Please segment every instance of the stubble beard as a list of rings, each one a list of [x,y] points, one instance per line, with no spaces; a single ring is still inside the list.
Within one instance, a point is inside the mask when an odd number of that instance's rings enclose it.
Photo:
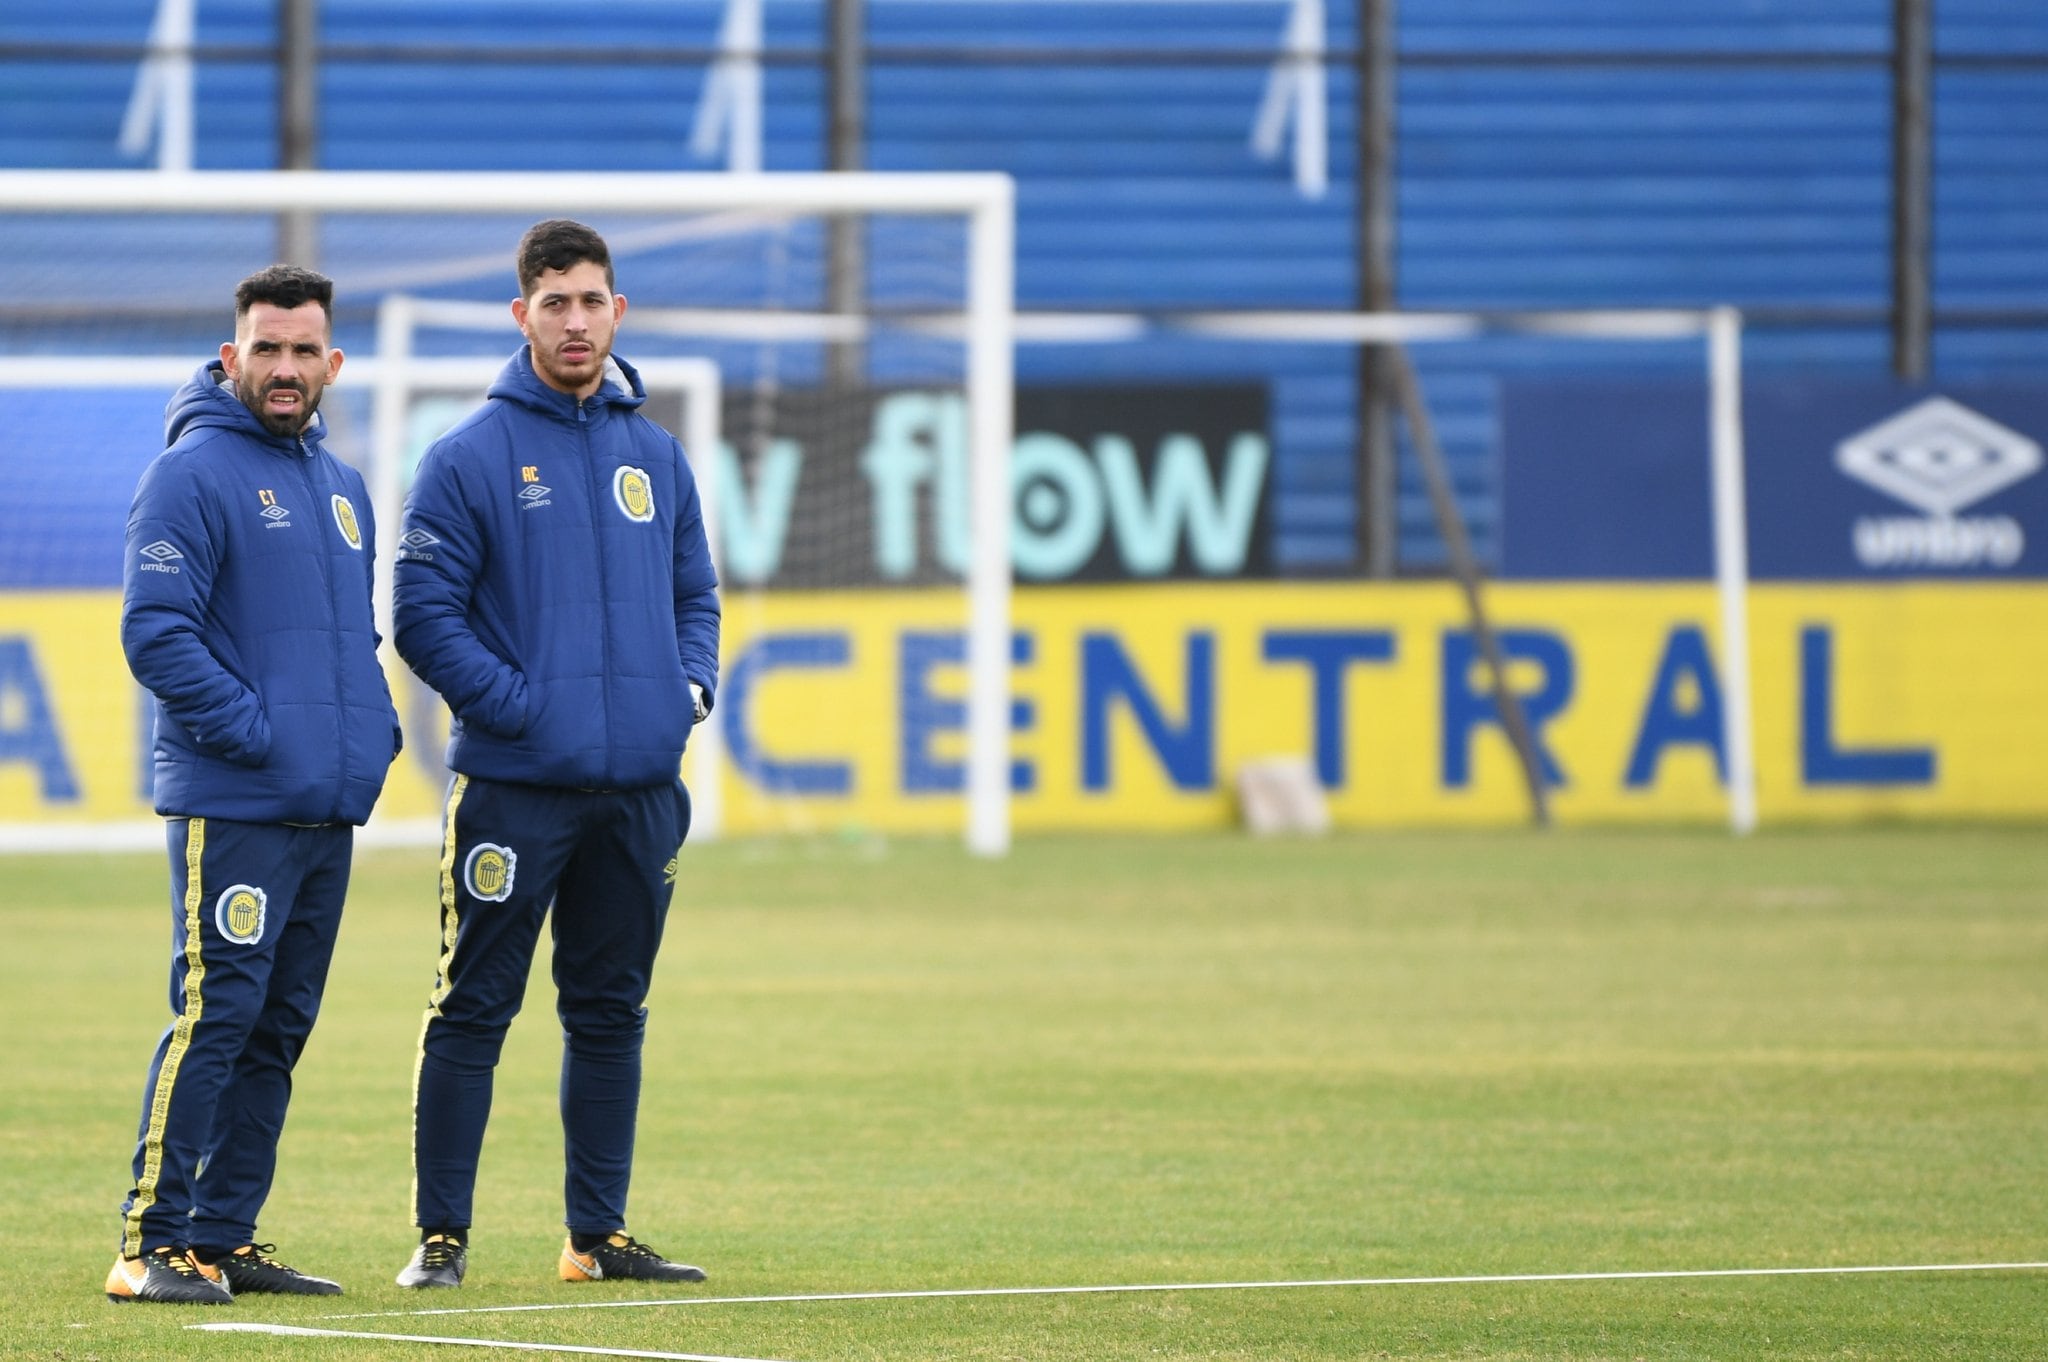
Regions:
[[[307,428],[318,408],[321,392],[302,384],[275,382],[265,385],[261,391],[251,393],[241,379],[235,381],[235,394],[270,434],[285,438],[296,438]],[[301,405],[296,411],[286,414],[271,413],[262,401],[271,391],[290,390],[301,394]]]
[[[569,393],[579,393],[602,375],[611,353],[611,346],[585,342],[593,345],[590,358],[577,367],[579,372],[567,372],[553,354],[544,353],[537,347],[532,348],[533,361],[537,369],[558,388]]]

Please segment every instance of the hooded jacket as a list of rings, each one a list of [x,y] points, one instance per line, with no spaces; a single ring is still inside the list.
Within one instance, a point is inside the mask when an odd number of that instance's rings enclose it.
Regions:
[[[487,779],[579,789],[627,789],[674,781],[693,721],[692,682],[711,704],[716,690],[720,613],[696,484],[678,441],[639,412],[646,393],[635,370],[614,358],[598,393],[581,401],[542,382],[524,348],[504,367],[483,404],[428,449],[409,494],[395,575],[395,643],[402,658],[449,703],[453,718],[446,762],[453,771]]]
[[[363,477],[324,450],[318,416],[298,438],[273,435],[234,393],[219,360],[203,365],[166,407],[166,447],[140,478],[127,524],[121,639],[130,670],[155,699],[154,801],[159,814],[271,823],[361,823],[368,818],[403,738],[380,660],[372,601],[376,533]]]

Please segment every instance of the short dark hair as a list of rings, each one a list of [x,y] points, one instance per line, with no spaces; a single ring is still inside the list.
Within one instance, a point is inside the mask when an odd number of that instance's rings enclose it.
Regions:
[[[334,286],[331,279],[310,269],[289,264],[275,264],[248,276],[238,284],[235,295],[237,322],[246,316],[254,304],[264,302],[290,311],[313,301],[320,305],[331,329],[333,310],[332,305]]]
[[[615,278],[610,253],[604,239],[592,228],[570,219],[550,219],[533,224],[521,238],[516,255],[516,267],[521,298],[529,296],[541,275],[549,270],[564,271],[579,263],[588,262],[600,265],[604,271],[607,289],[615,291]]]

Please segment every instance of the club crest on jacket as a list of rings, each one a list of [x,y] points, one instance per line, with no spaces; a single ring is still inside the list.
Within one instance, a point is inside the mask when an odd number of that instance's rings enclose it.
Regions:
[[[650,481],[645,470],[631,466],[621,466],[614,475],[613,488],[615,500],[622,512],[631,520],[644,523],[652,519],[655,510]]]
[[[360,551],[362,547],[361,535],[354,509],[347,497],[337,493],[330,498],[335,521],[344,539],[352,549]]]

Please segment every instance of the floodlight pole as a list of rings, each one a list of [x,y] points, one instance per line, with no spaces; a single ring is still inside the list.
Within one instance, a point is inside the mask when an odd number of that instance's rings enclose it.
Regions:
[[[1931,349],[1932,162],[1933,158],[1932,109],[1933,25],[1930,0],[1893,0],[1892,126],[1892,359],[1895,376],[1910,383],[1927,379]]]
[[[1396,308],[1395,246],[1397,227],[1394,174],[1396,101],[1395,0],[1359,0],[1356,98],[1357,128],[1356,206],[1358,270],[1357,309],[1366,313],[1389,313]],[[1398,565],[1397,487],[1391,398],[1394,385],[1383,346],[1363,345],[1357,351],[1357,453],[1355,461],[1355,560],[1366,577],[1392,578]]]
[[[828,166],[834,172],[862,171],[865,167],[866,113],[866,0],[829,0],[828,17],[831,38],[827,85],[829,111]],[[856,217],[836,216],[827,220],[827,311],[848,316],[862,315],[866,309],[866,225]],[[847,340],[827,346],[827,370],[831,387],[848,390],[865,380],[865,346]]]
[[[308,171],[317,167],[318,81],[318,0],[276,0],[279,41],[278,81],[279,167],[288,171]],[[279,262],[317,269],[318,245],[314,215],[301,207],[279,213],[276,257]]]

